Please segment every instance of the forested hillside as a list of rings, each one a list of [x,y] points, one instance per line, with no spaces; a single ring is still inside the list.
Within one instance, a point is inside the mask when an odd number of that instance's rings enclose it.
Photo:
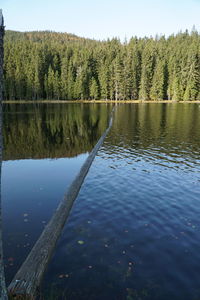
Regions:
[[[14,100],[63,99],[80,99],[127,100],[131,99],[156,100],[166,99],[173,100],[200,100],[200,35],[195,29],[191,33],[186,32],[173,35],[168,38],[163,37],[149,38],[133,38],[128,42],[122,43],[117,39],[102,41],[97,41],[81,38],[71,34],[50,32],[30,32],[24,33],[7,31],[5,37],[5,63],[4,67],[5,81],[4,99]]]

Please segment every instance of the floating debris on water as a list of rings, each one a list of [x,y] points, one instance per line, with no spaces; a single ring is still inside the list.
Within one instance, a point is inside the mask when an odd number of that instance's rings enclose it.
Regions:
[[[84,245],[84,241],[80,240],[79,239],[78,244],[82,245],[83,243]]]

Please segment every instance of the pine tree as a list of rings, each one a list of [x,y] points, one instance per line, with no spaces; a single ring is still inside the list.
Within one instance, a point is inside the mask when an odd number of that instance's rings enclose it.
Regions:
[[[68,77],[68,58],[66,57],[64,57],[61,63],[61,75],[60,79],[61,87],[61,95],[62,99],[68,99],[68,81],[67,83]]]
[[[97,100],[99,97],[99,89],[96,79],[93,77],[90,82],[90,98],[94,100]]]
[[[166,99],[167,95],[166,97],[167,91],[166,92],[167,84],[167,68],[165,62],[161,60],[157,61],[156,65],[152,82],[152,86],[150,92],[150,98],[153,100],[159,100]]]
[[[150,91],[152,86],[153,74],[154,76],[155,58],[156,54],[155,47],[152,40],[151,40],[149,41],[148,41],[143,52],[142,57],[142,64],[141,79],[139,95],[139,98],[143,100],[147,100],[150,99]]]
[[[198,56],[198,49],[195,49],[195,45],[191,47],[191,50],[188,57],[187,68],[188,70],[187,75],[188,73],[187,79],[187,83],[186,88],[183,99],[186,100],[195,100],[199,97],[198,96],[200,89],[200,66],[199,62],[200,60]]]
[[[123,87],[123,63],[121,58],[119,54],[118,54],[113,62],[113,72],[114,90],[114,99],[116,100],[120,100],[124,98]]]
[[[47,99],[51,100],[52,98],[53,100],[54,94],[54,72],[51,66],[50,66],[48,71],[48,75],[45,77],[46,79],[45,85],[47,97]]]
[[[57,70],[54,74],[53,87],[53,98],[59,100],[61,97],[61,83],[58,71]]]
[[[49,32],[37,32],[23,33],[7,31],[5,37],[5,44],[4,74],[5,90],[4,95],[6,99],[84,99],[97,98],[106,100],[113,99],[119,100],[142,99],[196,100],[200,98],[200,35],[194,28],[190,34],[188,31],[167,37],[147,38],[133,38],[129,42],[121,43],[117,38],[103,42],[78,38],[73,35]]]
[[[108,65],[105,63],[100,66],[100,69],[98,75],[99,83],[100,87],[100,91],[101,99],[108,100],[109,98],[109,82],[110,78],[109,69]]]

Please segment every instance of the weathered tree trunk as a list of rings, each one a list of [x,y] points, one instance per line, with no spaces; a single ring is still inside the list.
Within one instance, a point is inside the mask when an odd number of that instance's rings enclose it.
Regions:
[[[3,256],[2,237],[2,232],[1,203],[1,175],[2,155],[2,108],[3,80],[3,51],[3,44],[4,28],[4,24],[3,19],[2,10],[0,10],[0,299],[3,300],[7,300],[7,293],[5,283],[4,271]]]
[[[8,290],[10,295],[14,296],[21,296],[28,297],[28,299],[34,299],[37,295],[37,291],[40,285],[45,271],[53,253],[57,241],[61,234],[64,225],[71,210],[73,203],[77,196],[84,180],[95,157],[99,149],[103,143],[106,136],[112,125],[112,115],[108,127],[98,142],[89,155],[87,159],[83,165],[78,175],[73,182],[64,197],[51,219],[47,225],[39,238],[25,261],[17,273],[9,286]]]

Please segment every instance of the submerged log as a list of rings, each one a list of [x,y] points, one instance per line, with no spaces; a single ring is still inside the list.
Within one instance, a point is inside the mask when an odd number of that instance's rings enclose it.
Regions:
[[[63,227],[65,224],[71,210],[73,203],[77,196],[85,178],[94,159],[99,149],[103,143],[105,138],[109,131],[112,125],[112,113],[108,127],[95,146],[89,155],[82,167],[79,173],[64,196],[63,200],[60,204],[39,238],[25,261],[19,270],[10,284],[8,289],[11,296],[21,297],[19,296],[30,297],[27,299],[35,299],[45,271],[51,258],[56,245],[56,243],[61,234]]]
[[[4,25],[2,11],[0,8],[0,299],[3,300],[7,300],[7,292],[5,282],[4,269],[3,258],[3,254],[2,235],[2,221],[1,214],[2,216],[1,207],[1,174],[2,154],[2,107],[3,79],[3,57],[4,53],[3,48]]]

